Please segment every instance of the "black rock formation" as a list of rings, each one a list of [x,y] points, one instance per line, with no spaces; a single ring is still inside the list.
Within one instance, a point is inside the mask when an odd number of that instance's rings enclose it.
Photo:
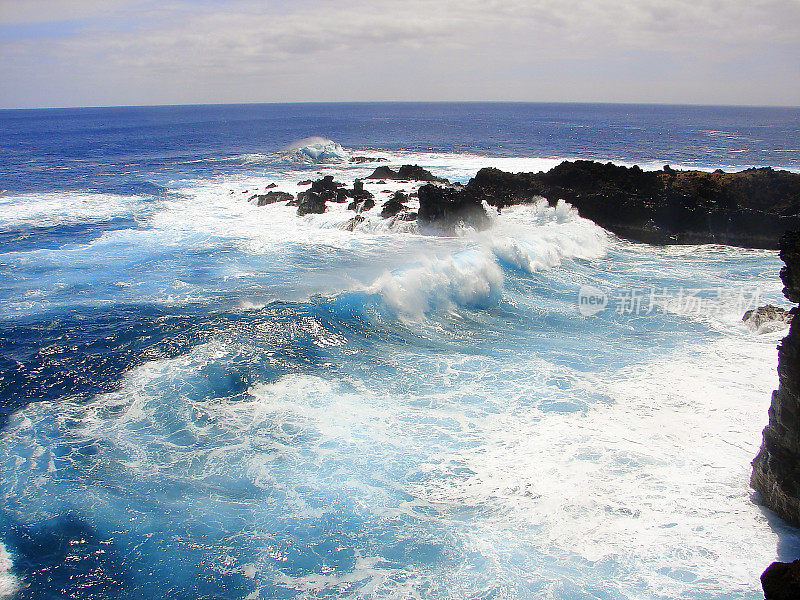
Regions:
[[[750,484],[759,494],[761,503],[775,512],[783,519],[796,527],[800,527],[800,319],[793,319],[788,334],[778,347],[778,362],[779,388],[773,392],[769,415],[769,422],[763,433],[763,443],[754,461]],[[780,256],[786,265],[781,271],[781,277],[785,286],[783,295],[796,304],[800,299],[800,231],[790,231],[780,238]],[[799,310],[796,306],[790,311],[794,315]]]
[[[435,224],[446,229],[452,229],[456,224],[463,223],[468,224],[480,229],[486,228],[490,222],[480,199],[462,189],[454,187],[444,187],[431,184],[426,184],[419,188],[418,193],[420,205],[418,217],[422,224]]]
[[[334,181],[333,176],[326,176],[311,183],[311,189],[298,193],[297,198],[297,213],[299,217],[310,213],[321,213],[325,212],[327,201],[340,202],[346,201],[346,195],[340,188],[344,185]]]
[[[790,563],[774,562],[764,572],[760,578],[764,592],[765,600],[796,600],[800,599],[800,559]]]
[[[294,195],[286,192],[276,191],[270,191],[264,194],[258,194],[249,198],[250,201],[256,200],[256,206],[262,206],[278,202],[290,202],[294,200]]]
[[[425,169],[417,165],[402,165],[397,172],[386,166],[378,166],[367,179],[400,180],[436,182],[446,182],[447,180],[435,176]]]
[[[543,197],[553,204],[562,198],[576,207],[581,215],[625,238],[655,244],[680,244],[719,243],[746,247],[776,249],[778,237],[787,229],[800,227],[800,174],[766,168],[750,169],[736,173],[663,170],[656,172],[590,161],[565,161],[547,172],[510,174],[493,168],[482,169],[461,191],[460,197],[473,203],[484,201],[498,208],[531,201],[537,197]]]
[[[354,200],[348,205],[348,209],[354,211],[358,213],[365,212],[372,209],[375,205],[375,201],[371,198],[368,198],[364,200]]]
[[[383,206],[380,215],[383,218],[388,218],[396,215],[407,208],[405,204],[408,200],[408,195],[400,191],[396,191],[393,195]]]

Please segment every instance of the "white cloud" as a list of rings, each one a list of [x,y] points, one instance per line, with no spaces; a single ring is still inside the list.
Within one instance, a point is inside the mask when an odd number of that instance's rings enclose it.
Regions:
[[[0,102],[10,105],[35,96],[36,85],[50,97],[85,104],[259,100],[364,99],[524,99],[800,103],[800,3],[796,0],[727,1],[715,0],[610,0],[604,1],[577,0],[513,2],[467,0],[434,2],[414,0],[260,2],[238,1],[223,3],[181,0],[160,3],[122,0],[103,3],[30,0],[9,11],[6,0],[0,0],[2,20],[7,24],[34,22],[36,15],[48,11],[62,19],[85,19],[84,25],[71,35],[15,40],[0,44],[4,60],[0,75],[19,89],[4,90]],[[739,73],[714,74],[717,63],[728,64],[740,57],[757,58]],[[649,73],[667,73],[675,81],[654,82]],[[608,77],[606,90],[594,80],[598,70]],[[753,81],[761,82],[765,90],[751,89]],[[669,90],[680,91],[681,97],[670,97]]]

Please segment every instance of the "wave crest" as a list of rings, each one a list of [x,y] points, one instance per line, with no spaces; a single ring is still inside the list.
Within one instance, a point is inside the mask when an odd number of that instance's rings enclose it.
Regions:
[[[349,152],[337,142],[318,136],[314,136],[299,140],[289,145],[285,151],[284,157],[293,160],[300,162],[321,163],[336,163],[346,161],[349,157]]]

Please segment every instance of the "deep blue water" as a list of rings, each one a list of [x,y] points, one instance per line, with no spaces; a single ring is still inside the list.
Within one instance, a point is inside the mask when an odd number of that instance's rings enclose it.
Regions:
[[[117,193],[158,193],[159,187],[176,176],[215,175],[243,167],[229,160],[246,153],[278,151],[296,140],[310,136],[323,136],[351,148],[470,153],[493,156],[576,157],[644,163],[656,161],[693,167],[716,166],[739,168],[750,166],[798,167],[800,108],[774,108],[579,104],[427,103],[369,104],[264,104],[28,110],[0,110],[0,164],[4,165],[0,187],[16,192],[61,189],[94,189]]]
[[[304,104],[0,111],[0,596],[32,598],[759,598],[758,575],[772,559],[800,557],[798,533],[754,504],[747,481],[775,384],[776,345],[783,331],[750,331],[740,319],[750,302],[783,304],[777,253],[713,246],[658,248],[621,241],[562,205],[533,204],[504,211],[488,231],[443,235],[376,215],[394,184],[371,184],[379,204],[353,232],[344,227],[353,214],[340,205],[300,219],[283,203],[259,208],[246,200],[269,184],[296,194],[299,181],[328,173],[349,184],[375,167],[348,161],[363,156],[384,164],[417,163],[453,180],[466,181],[483,165],[523,171],[549,168],[564,158],[588,158],[640,165],[738,169],[767,165],[800,171],[800,109],[542,104]],[[586,284],[608,293],[608,308],[590,317],[578,313],[578,289]],[[652,308],[655,297],[671,301],[666,311]]]

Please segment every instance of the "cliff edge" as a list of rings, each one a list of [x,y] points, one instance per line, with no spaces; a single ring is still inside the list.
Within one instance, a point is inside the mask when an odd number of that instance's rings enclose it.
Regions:
[[[769,423],[763,432],[763,441],[759,452],[753,462],[751,485],[760,495],[762,504],[776,512],[782,519],[795,526],[800,528],[800,319],[793,319],[788,335],[783,339],[778,348],[779,388],[773,392],[769,415]],[[800,230],[786,232],[779,240],[780,256],[786,265],[781,271],[781,277],[784,284],[784,295],[793,303],[800,303]],[[797,314],[798,306],[790,311]]]

